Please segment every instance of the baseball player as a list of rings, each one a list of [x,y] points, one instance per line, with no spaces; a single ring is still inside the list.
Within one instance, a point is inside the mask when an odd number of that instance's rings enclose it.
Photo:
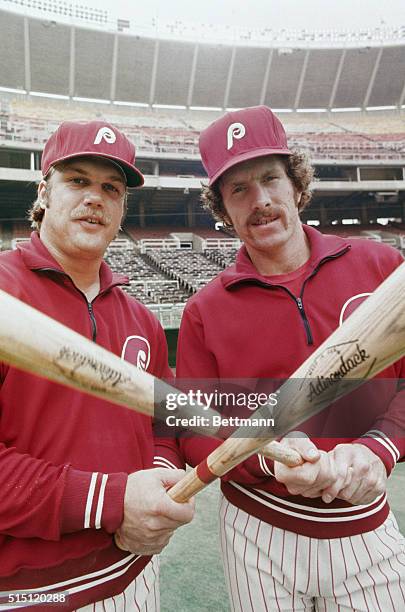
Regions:
[[[232,265],[189,300],[183,315],[178,344],[177,375],[180,379],[286,379],[328,337],[344,318],[402,262],[399,252],[385,245],[325,235],[301,223],[300,213],[309,202],[313,169],[303,154],[289,150],[283,125],[268,107],[260,106],[227,113],[200,134],[200,152],[210,182],[203,190],[203,201],[215,218],[234,230],[244,243]],[[220,513],[222,554],[232,611],[255,612],[286,610],[358,611],[405,610],[405,544],[386,500],[386,480],[405,452],[405,429],[404,394],[397,387],[405,372],[403,359],[384,371],[384,401],[371,403],[363,412],[355,397],[338,412],[319,415],[328,437],[306,437],[295,434],[282,442],[298,450],[307,461],[294,469],[258,456],[221,481],[222,497]],[[184,437],[180,443],[188,463],[196,465],[213,449],[215,442]],[[361,411],[360,425],[353,416]]]
[[[65,609],[158,611],[157,562],[151,557],[166,545],[175,528],[192,519],[192,504],[175,504],[165,491],[184,474],[178,470],[152,469],[154,452],[151,419],[107,402],[1,364],[0,403],[0,608]],[[101,121],[86,123],[64,122],[49,139],[42,155],[42,179],[30,215],[34,231],[29,242],[0,255],[0,287],[120,356],[146,368],[156,377],[169,377],[166,342],[161,326],[148,310],[119,287],[128,283],[127,277],[113,273],[103,260],[105,249],[118,232],[126,208],[127,188],[142,186],[144,178],[135,165],[135,147],[118,129]],[[114,543],[114,532],[121,549]]]

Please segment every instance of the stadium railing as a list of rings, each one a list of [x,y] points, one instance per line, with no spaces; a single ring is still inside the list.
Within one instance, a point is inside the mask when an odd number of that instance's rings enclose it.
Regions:
[[[216,249],[230,249],[239,248],[241,245],[241,241],[237,238],[217,238],[219,239],[211,238],[207,238],[202,240],[202,246],[203,250]]]
[[[184,303],[180,304],[176,303],[177,304],[146,304],[147,306],[155,315],[158,318],[164,329],[175,329],[179,328],[183,311],[185,305]]]
[[[138,245],[141,253],[143,254],[152,249],[180,249],[180,240],[175,238],[170,238],[154,239],[150,239],[142,239],[138,241]]]
[[[323,119],[313,119],[310,124],[307,119],[286,119],[286,127],[291,145],[308,151],[317,159],[329,159],[344,160],[367,159],[374,160],[403,158],[405,147],[405,129],[400,116],[390,117],[385,125],[384,118],[374,122],[357,114],[357,123],[351,127],[351,119],[334,118],[333,123]],[[105,118],[120,126],[134,142],[138,149],[138,153],[183,155],[198,156],[198,136],[199,130],[194,127],[192,117],[187,117],[187,122],[180,122],[177,117],[177,125],[171,125],[170,118],[158,116],[137,116],[129,117],[118,112],[114,113],[105,111]],[[24,143],[28,146],[44,144],[50,134],[65,117],[63,104],[54,107],[50,104],[41,106],[40,102],[23,103],[18,99],[3,110],[0,134],[0,142]],[[87,119],[95,118],[94,110],[90,109],[84,110],[79,105],[76,119],[84,119],[87,111]],[[380,126],[380,132],[376,133],[376,125]],[[55,115],[55,108],[61,117]],[[71,112],[72,108],[65,106]],[[335,124],[338,119],[340,125]],[[290,133],[288,121],[291,125]]]

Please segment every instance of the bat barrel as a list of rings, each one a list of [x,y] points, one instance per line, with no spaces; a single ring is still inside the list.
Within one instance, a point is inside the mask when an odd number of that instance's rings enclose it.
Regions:
[[[332,402],[353,390],[365,381],[371,378],[402,357],[405,353],[405,261],[358,307],[355,311],[294,373],[279,389],[277,408],[271,412],[276,424],[270,435],[265,429],[257,428],[254,438],[243,438],[241,432],[237,431],[170,490],[170,495],[177,500],[186,501],[218,477],[222,476],[261,448],[275,437],[282,436],[321,411]],[[314,382],[323,381],[318,394],[313,391]]]

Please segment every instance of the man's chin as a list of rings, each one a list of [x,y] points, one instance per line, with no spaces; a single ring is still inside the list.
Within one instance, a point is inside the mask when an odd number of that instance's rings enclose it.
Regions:
[[[281,248],[288,242],[289,237],[286,231],[278,231],[276,232],[264,232],[260,234],[258,233],[251,235],[246,239],[244,240],[245,244],[249,245],[253,248],[261,251],[270,253],[276,249]]]
[[[105,251],[107,248],[110,241],[106,240],[105,236],[99,236],[93,235],[89,236],[83,235],[76,235],[74,240],[72,242],[72,246],[79,251],[85,253],[91,254],[95,257],[103,256]]]

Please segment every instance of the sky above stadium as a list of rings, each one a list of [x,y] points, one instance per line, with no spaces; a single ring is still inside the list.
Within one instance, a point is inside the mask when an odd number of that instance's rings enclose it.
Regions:
[[[100,8],[105,8],[118,17],[136,19],[140,26],[149,23],[155,18],[161,23],[172,23],[176,21],[234,26],[254,27],[270,27],[274,29],[291,28],[315,30],[320,29],[359,29],[385,24],[389,26],[405,25],[405,0],[390,0],[386,3],[379,0],[340,0],[336,2],[321,0],[201,0],[200,2],[187,0],[148,0],[133,2],[126,0],[98,0],[96,4]],[[89,0],[85,3],[91,6],[93,2]]]

